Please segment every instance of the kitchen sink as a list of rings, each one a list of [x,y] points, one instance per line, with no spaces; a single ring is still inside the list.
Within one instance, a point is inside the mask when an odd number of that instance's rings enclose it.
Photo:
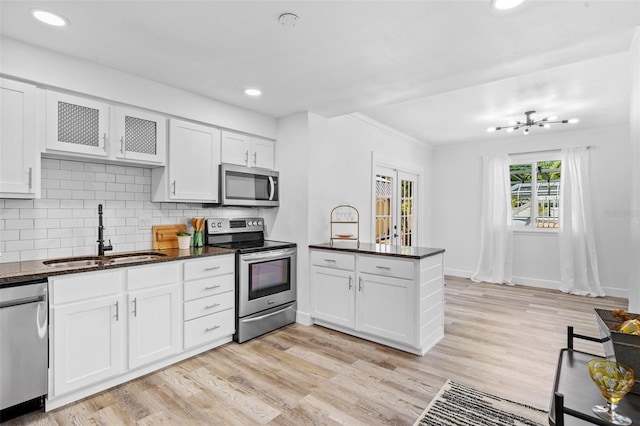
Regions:
[[[80,259],[59,259],[47,261],[42,262],[46,265],[51,268],[65,268],[84,267],[97,266],[101,265],[100,258],[96,257],[88,258],[85,257]]]
[[[148,253],[132,254],[116,255],[110,256],[104,260],[109,264],[114,264],[129,263],[145,261],[152,260],[166,256],[167,255],[163,253],[158,253],[152,252]]]
[[[51,268],[56,268],[63,269],[67,268],[86,267],[132,263],[152,260],[166,256],[164,253],[148,252],[144,252],[142,253],[133,253],[107,256],[109,257],[91,256],[87,257],[56,259],[42,262],[47,266]]]

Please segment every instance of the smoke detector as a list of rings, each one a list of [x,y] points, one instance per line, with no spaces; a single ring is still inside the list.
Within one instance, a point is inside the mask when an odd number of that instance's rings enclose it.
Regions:
[[[298,16],[292,13],[284,13],[279,16],[278,21],[283,27],[288,28],[293,28],[299,23],[300,19]]]

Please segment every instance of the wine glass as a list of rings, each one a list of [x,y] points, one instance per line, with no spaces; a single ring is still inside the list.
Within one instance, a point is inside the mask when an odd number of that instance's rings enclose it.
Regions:
[[[617,405],[624,395],[632,389],[634,385],[635,376],[633,370],[629,367],[616,362],[602,359],[593,359],[588,362],[588,368],[590,377],[598,387],[607,402],[607,406],[597,405],[592,408],[593,412],[599,417],[616,425],[630,425],[632,422],[630,418],[620,414],[615,411]]]

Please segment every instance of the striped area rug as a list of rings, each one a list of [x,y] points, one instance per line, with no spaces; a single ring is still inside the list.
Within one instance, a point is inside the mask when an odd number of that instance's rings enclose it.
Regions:
[[[523,425],[532,426],[545,426],[549,424],[547,412],[529,406],[504,399],[452,381],[448,380],[414,424],[414,426],[458,426],[462,425],[469,426],[493,425],[498,426],[506,425],[517,426]]]

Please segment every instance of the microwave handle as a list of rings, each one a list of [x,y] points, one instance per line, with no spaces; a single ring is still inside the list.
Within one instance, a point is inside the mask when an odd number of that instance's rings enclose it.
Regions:
[[[273,201],[273,200],[275,193],[275,185],[273,176],[269,176],[270,190],[269,197],[269,201]]]

